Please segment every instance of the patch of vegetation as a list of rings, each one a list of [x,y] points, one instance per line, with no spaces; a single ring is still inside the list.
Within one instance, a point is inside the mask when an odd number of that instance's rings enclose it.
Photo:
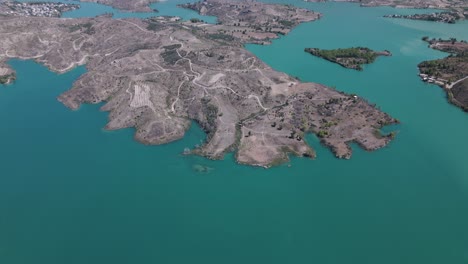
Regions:
[[[373,51],[368,48],[359,47],[357,48],[335,49],[336,50],[316,50],[314,53],[324,58],[330,59],[343,58],[361,58],[367,61],[366,62],[366,63],[370,63],[374,61],[377,57],[377,56]]]
[[[74,32],[80,30],[84,33],[90,35],[94,34],[95,32],[96,31],[92,28],[93,26],[94,25],[90,22],[82,24],[76,24],[69,27],[69,31],[72,32]]]
[[[422,74],[425,74],[439,78],[445,79],[450,83],[463,78],[468,75],[468,50],[455,55],[452,55],[446,58],[442,59],[421,62],[418,66]]]
[[[195,23],[205,22],[203,20],[196,18],[192,18],[191,17],[190,22]]]
[[[216,120],[218,117],[218,113],[219,111],[217,106],[211,103],[211,99],[209,98],[202,98],[201,102],[202,104],[202,110],[205,116],[206,120],[206,122],[202,123],[202,127],[207,134],[207,138],[210,139],[216,127]]]
[[[282,26],[287,27],[292,27],[296,24],[294,22],[287,20],[282,20],[278,21]]]
[[[149,30],[154,31],[159,31],[163,29],[164,27],[164,25],[158,22],[148,22],[148,24],[146,28]]]
[[[173,65],[179,60],[181,59],[176,49],[172,49],[170,50],[166,50],[165,52],[161,53],[161,57],[163,58],[166,63]]]
[[[13,72],[13,74],[11,74],[0,76],[0,84],[5,84],[10,83],[15,80],[16,80],[16,76]]]
[[[174,44],[172,45],[164,46],[162,47],[166,50],[173,50],[178,49],[182,47],[181,44]]]
[[[390,55],[389,51],[378,53],[368,48],[362,47],[355,47],[351,48],[340,49],[328,50],[323,50],[315,48],[306,48],[305,51],[313,55],[327,60],[335,63],[339,64],[344,67],[358,70],[362,70],[362,64],[368,64],[374,62],[376,58],[380,55]]]
[[[328,122],[323,125],[324,128],[329,128],[333,126],[338,125],[338,122],[334,121],[336,122]]]
[[[395,138],[397,133],[394,131],[393,131],[386,135],[388,138],[393,139]]]
[[[329,134],[329,132],[325,130],[320,130],[317,134],[318,137],[321,138],[327,137]]]

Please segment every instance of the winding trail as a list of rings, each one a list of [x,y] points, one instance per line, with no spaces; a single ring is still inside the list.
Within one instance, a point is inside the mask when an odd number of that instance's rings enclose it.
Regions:
[[[178,87],[177,97],[175,101],[174,101],[171,106],[171,110],[174,114],[175,112],[175,104],[179,101],[180,91],[180,90],[182,86],[185,82],[186,81],[182,81]]]
[[[259,105],[264,111],[268,110],[268,108],[264,107],[262,103],[261,102],[261,101],[257,95],[250,94],[248,97],[249,98],[255,98],[257,101]]]

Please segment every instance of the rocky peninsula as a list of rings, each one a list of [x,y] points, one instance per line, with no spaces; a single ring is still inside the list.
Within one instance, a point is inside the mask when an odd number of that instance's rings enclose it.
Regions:
[[[350,158],[352,153],[349,143],[355,142],[368,151],[386,146],[393,136],[380,133],[381,127],[398,121],[360,97],[346,94],[316,83],[303,83],[283,73],[274,70],[242,47],[241,43],[256,42],[256,38],[235,37],[232,42],[212,36],[222,26],[178,21],[174,19],[114,19],[107,17],[72,19],[33,17],[0,16],[0,67],[10,73],[15,72],[4,63],[10,58],[31,59],[46,66],[54,72],[61,73],[71,70],[79,65],[86,65],[87,71],[74,84],[72,88],[59,96],[59,100],[71,109],[77,109],[84,103],[96,104],[103,102],[102,111],[109,111],[109,121],[105,128],[111,130],[132,127],[136,128],[135,139],[143,143],[155,145],[168,143],[182,138],[188,129],[192,120],[197,122],[207,134],[206,142],[200,147],[189,152],[218,160],[227,152],[235,152],[238,163],[267,167],[287,161],[289,154],[314,158],[315,153],[305,140],[306,133],[313,133],[340,158]],[[231,15],[237,4],[275,10],[273,15],[265,11],[232,23],[229,27],[233,29],[248,27],[244,22],[264,20],[275,28],[284,23],[285,33],[301,21],[311,21],[318,18],[319,14],[287,6],[278,6],[259,3],[234,1],[227,5],[208,0],[204,2],[207,14],[224,11],[225,16]],[[227,18],[220,16],[219,21],[227,23]],[[267,33],[263,27],[254,32]]]
[[[423,81],[436,84],[443,88],[447,92],[448,98],[450,102],[468,112],[468,43],[465,41],[458,41],[454,38],[446,40],[442,39],[430,39],[424,36],[423,40],[429,43],[429,47],[435,49],[451,54],[447,57],[442,59],[421,62],[418,66],[420,71],[420,76]]]
[[[362,47],[354,47],[352,48],[336,49],[330,50],[326,50],[315,48],[306,48],[305,51],[306,52],[334,63],[336,63],[346,68],[353,69],[360,71],[363,71],[362,65],[369,64],[374,62],[378,56],[391,56],[392,54],[387,50],[379,52],[374,51],[368,48]]]

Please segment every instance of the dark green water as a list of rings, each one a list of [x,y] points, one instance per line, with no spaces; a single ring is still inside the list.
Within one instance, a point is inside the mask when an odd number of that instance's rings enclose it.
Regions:
[[[149,147],[133,142],[133,130],[110,132],[102,131],[108,115],[98,111],[99,106],[84,106],[78,111],[68,111],[55,97],[70,87],[85,68],[80,68],[63,75],[57,75],[30,61],[11,61],[18,74],[17,83],[0,88],[0,190],[0,263],[16,264],[149,263],[242,263],[413,264],[468,263],[468,163],[466,158],[468,127],[468,115],[448,104],[440,88],[422,83],[418,78],[416,65],[422,60],[443,57],[443,53],[431,50],[419,39],[423,36],[468,38],[468,23],[452,25],[383,19],[382,14],[413,11],[387,8],[362,8],[348,4],[313,4],[296,1],[297,5],[313,8],[325,14],[322,20],[301,25],[289,35],[268,46],[247,46],[250,50],[273,67],[305,80],[319,82],[365,97],[402,121],[397,139],[387,148],[371,153],[355,148],[353,159],[337,160],[313,138],[308,138],[319,154],[316,160],[293,158],[291,167],[283,166],[267,170],[236,165],[231,156],[222,161],[209,161],[199,157],[184,157],[180,155],[184,148],[200,143],[204,136],[200,129],[193,127],[184,139],[169,145]],[[390,49],[395,56],[380,58],[362,72],[351,71],[305,54],[303,47],[335,48],[360,44],[375,49]],[[196,172],[199,165],[213,168],[207,173]],[[173,5],[167,13],[179,11]]]

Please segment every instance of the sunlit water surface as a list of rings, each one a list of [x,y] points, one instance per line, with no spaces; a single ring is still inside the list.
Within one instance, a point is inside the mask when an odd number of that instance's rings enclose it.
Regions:
[[[74,80],[85,71],[84,66],[63,75],[57,75],[30,61],[10,61],[19,78],[14,84],[0,88],[0,166],[0,263],[21,264],[181,263],[234,263],[312,263],[413,264],[468,263],[468,163],[466,158],[468,127],[468,115],[447,102],[445,94],[439,87],[422,83],[417,76],[417,64],[424,60],[440,58],[446,55],[430,49],[420,40],[422,36],[468,39],[468,23],[448,24],[382,18],[383,14],[425,12],[432,10],[400,10],[389,8],[361,8],[357,5],[341,3],[312,4],[298,1],[282,1],[323,12],[322,20],[304,24],[269,46],[247,45],[249,50],[276,69],[308,81],[318,82],[364,97],[401,121],[397,139],[385,148],[369,154],[353,145],[354,153],[352,160],[338,160],[311,135],[308,140],[318,152],[317,160],[293,158],[289,165],[277,167],[268,170],[237,165],[230,154],[222,161],[210,161],[200,157],[180,155],[184,148],[201,144],[204,133],[194,125],[183,140],[164,146],[144,146],[135,142],[132,129],[110,132],[103,130],[108,114],[99,111],[99,106],[85,105],[77,111],[70,111],[55,99],[58,95],[71,87]],[[349,70],[304,53],[304,47],[333,48],[358,46],[379,50],[388,49],[394,56],[380,58],[362,72]],[[168,1],[152,5],[159,13],[130,13],[95,4],[83,3],[81,9],[64,15],[68,17],[93,16],[112,11],[115,17],[148,17],[156,15],[177,15],[187,19],[199,15],[176,7],[181,1]],[[213,23],[216,19],[204,17],[206,21]]]

